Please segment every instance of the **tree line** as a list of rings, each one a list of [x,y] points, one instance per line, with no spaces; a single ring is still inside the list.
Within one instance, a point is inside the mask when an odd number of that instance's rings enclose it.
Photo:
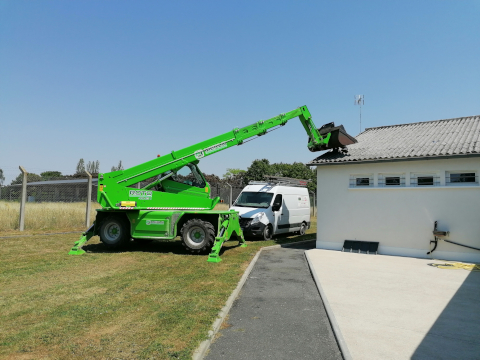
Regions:
[[[242,187],[246,185],[251,181],[263,181],[265,175],[287,177],[307,180],[311,180],[308,184],[309,191],[315,192],[317,184],[316,177],[316,172],[304,164],[299,162],[294,162],[293,164],[281,163],[270,163],[268,159],[255,159],[252,163],[246,170],[235,168],[227,168],[225,173],[222,177],[212,174],[204,174],[206,180],[209,184],[214,185],[221,183],[228,183],[233,186]],[[86,165],[84,159],[80,159],[77,164],[75,173],[72,175],[64,175],[58,171],[46,171],[39,174],[31,173],[27,173],[27,182],[33,182],[53,180],[64,180],[77,178],[85,176],[85,171],[88,171],[92,176],[96,177],[100,171],[100,165],[99,161],[89,161]],[[13,185],[22,183],[23,176],[21,173],[10,183]],[[111,171],[124,170],[121,160],[117,166],[112,166]],[[0,171],[0,185],[2,185],[5,179],[2,168]]]
[[[246,170],[235,168],[228,168],[222,179],[216,175],[204,175],[207,181],[211,184],[224,183],[228,183],[233,186],[245,186],[251,181],[265,181],[265,175],[274,176],[288,177],[297,179],[310,180],[307,186],[309,191],[316,192],[317,180],[315,170],[312,169],[304,164],[299,162],[295,162],[291,164],[285,163],[272,163],[272,165],[268,159],[255,159],[252,163]]]
[[[82,157],[78,162],[76,168],[75,173],[71,175],[65,175],[58,171],[46,171],[39,174],[28,172],[27,175],[27,182],[35,182],[53,180],[65,180],[85,177],[87,170],[93,177],[97,177],[100,170],[100,163],[98,160],[94,161],[89,161],[85,165],[85,161]],[[23,180],[23,175],[21,172],[16,178],[11,181],[11,185],[21,184]],[[121,159],[117,166],[112,166],[111,171],[124,170]],[[5,180],[2,169],[0,169],[0,185],[2,185]]]

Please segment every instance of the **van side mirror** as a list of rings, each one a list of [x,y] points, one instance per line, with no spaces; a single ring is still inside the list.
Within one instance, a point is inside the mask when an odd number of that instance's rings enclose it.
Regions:
[[[272,211],[279,211],[281,206],[281,203],[274,203],[272,206]]]

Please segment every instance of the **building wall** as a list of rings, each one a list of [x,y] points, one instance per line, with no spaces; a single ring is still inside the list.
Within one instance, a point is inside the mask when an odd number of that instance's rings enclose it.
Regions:
[[[433,238],[434,221],[438,221],[438,230],[450,231],[450,236],[446,238],[456,242],[480,248],[480,186],[476,185],[464,186],[447,186],[445,177],[448,171],[476,171],[476,176],[480,175],[480,157],[469,158],[376,163],[372,164],[332,165],[317,166],[318,193],[318,213],[317,248],[341,250],[344,240],[380,241],[379,254],[421,257],[430,257],[427,253],[430,249],[430,242]],[[431,257],[439,259],[480,262],[480,251],[466,248],[440,241],[436,250]],[[436,173],[439,177],[439,186],[410,187],[410,176],[419,173]],[[406,181],[405,187],[378,187],[380,174],[403,173]],[[352,174],[373,175],[374,187],[350,188]]]

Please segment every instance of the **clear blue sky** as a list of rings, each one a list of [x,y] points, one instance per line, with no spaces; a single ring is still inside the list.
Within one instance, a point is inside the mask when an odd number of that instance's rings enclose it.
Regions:
[[[239,127],[289,111],[301,105],[307,104],[317,126],[333,121],[343,124],[353,136],[359,133],[359,110],[353,103],[354,94],[365,94],[362,124],[367,127],[432,120],[480,114],[480,0],[350,1],[45,1],[0,0],[0,164],[9,182],[19,174],[18,164],[35,173],[56,169],[65,174],[73,173],[79,159],[100,161],[101,171],[107,171],[120,160],[129,167]],[[292,120],[283,128],[255,141],[205,158],[200,165],[204,172],[222,175],[228,167],[246,169],[255,158],[266,158],[273,162],[308,162],[316,156],[306,149],[306,135],[298,120]]]

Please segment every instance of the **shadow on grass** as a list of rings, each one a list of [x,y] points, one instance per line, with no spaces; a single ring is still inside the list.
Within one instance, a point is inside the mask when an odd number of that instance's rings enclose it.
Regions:
[[[82,247],[86,252],[95,253],[112,253],[135,252],[162,253],[166,254],[170,253],[178,255],[193,255],[184,248],[180,240],[132,240],[128,245],[120,249],[108,249],[103,243],[87,244]],[[272,239],[276,245],[280,245],[283,247],[294,247],[297,249],[310,249],[315,247],[315,238],[312,239],[313,234],[298,236],[293,236],[290,234],[279,234]],[[220,256],[226,251],[239,247],[241,244],[236,240],[232,240],[224,243],[224,244],[220,252]],[[246,238],[247,245],[252,244],[262,243],[263,241],[257,238]],[[203,256],[208,255],[208,253],[197,254]],[[302,241],[301,245],[293,243]],[[308,243],[302,242],[306,240],[310,240]]]
[[[112,253],[135,252],[162,253],[166,254],[170,253],[178,255],[193,255],[184,248],[180,240],[174,240],[164,241],[160,240],[144,241],[133,240],[127,245],[119,249],[109,249],[102,243],[84,245],[82,249],[89,253]],[[226,251],[239,247],[240,245],[236,239],[225,243],[220,252],[220,256]],[[208,255],[209,252],[197,254],[203,256]]]

